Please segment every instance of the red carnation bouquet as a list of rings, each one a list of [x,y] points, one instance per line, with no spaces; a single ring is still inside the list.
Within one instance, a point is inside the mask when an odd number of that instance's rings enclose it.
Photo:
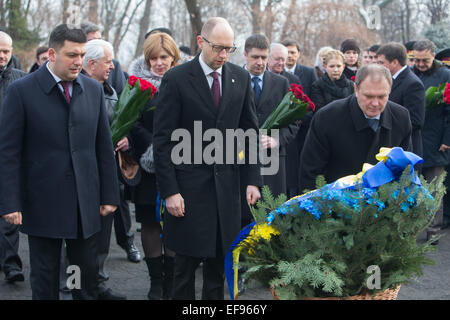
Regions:
[[[114,117],[111,126],[113,145],[116,146],[119,141],[128,134],[142,113],[149,100],[153,99],[154,96],[158,90],[149,82],[135,76],[130,76],[129,80],[120,97],[117,103],[116,102]]]
[[[292,84],[288,92],[275,110],[271,113],[262,126],[261,129],[266,129],[270,132],[271,129],[278,129],[286,127],[295,122],[304,118],[307,113],[315,110],[315,105],[303,91],[302,85]]]
[[[438,87],[431,87],[427,89],[426,94],[426,108],[429,109],[437,107],[438,105],[445,104],[450,104],[450,83],[445,83]]]

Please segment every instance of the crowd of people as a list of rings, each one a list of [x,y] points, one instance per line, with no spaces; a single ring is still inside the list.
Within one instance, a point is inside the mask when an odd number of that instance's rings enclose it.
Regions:
[[[300,65],[302,47],[294,39],[285,39],[280,43],[271,43],[263,33],[247,37],[244,49],[245,66],[237,66],[228,61],[236,50],[234,32],[227,19],[211,18],[206,22],[197,38],[199,53],[193,57],[187,48],[178,46],[167,28],[157,28],[145,34],[143,55],[133,61],[126,73],[114,56],[113,46],[102,38],[100,27],[84,22],[79,28],[61,24],[51,32],[48,44],[37,49],[35,63],[27,74],[21,70],[20,62],[13,54],[13,40],[5,31],[0,31],[0,214],[0,265],[7,282],[25,281],[18,251],[19,231],[27,235],[30,255],[30,282],[33,300],[58,299],[60,290],[70,290],[74,299],[124,300],[125,296],[108,288],[107,258],[114,224],[117,244],[124,249],[130,262],[146,261],[150,281],[148,299],[195,299],[195,271],[202,262],[203,277],[202,300],[224,300],[224,257],[241,228],[252,222],[251,208],[261,197],[261,186],[268,185],[274,195],[296,196],[306,189],[314,189],[317,176],[323,175],[328,182],[359,172],[364,163],[377,163],[375,157],[381,147],[401,147],[424,158],[424,163],[418,169],[428,181],[444,172],[450,163],[450,105],[445,104],[433,109],[426,109],[425,93],[428,88],[450,82],[450,48],[437,54],[433,41],[425,40],[404,44],[392,42],[361,49],[357,39],[346,39],[338,49],[324,47],[319,50],[313,67]],[[210,129],[217,129],[224,134],[229,129],[258,130],[288,91],[291,84],[299,84],[317,107],[301,120],[281,129],[278,138],[267,135],[259,136],[260,148],[278,153],[279,169],[275,175],[261,175],[260,164],[247,163],[239,164],[173,163],[172,154],[175,145],[171,133],[182,128],[195,136],[195,122],[201,121],[203,133]],[[130,75],[146,80],[159,90],[130,132],[113,147],[110,128],[118,100]],[[119,153],[127,156],[140,166],[139,178],[132,181],[124,178],[117,163]],[[82,271],[80,288],[66,288],[65,269],[69,264],[79,266]],[[134,204],[136,220],[140,225],[143,259],[136,245],[131,226],[130,201]],[[442,205],[426,234],[430,238],[444,227]],[[142,160],[150,151],[154,154],[154,167],[150,168]],[[163,211],[163,225],[159,215]]]

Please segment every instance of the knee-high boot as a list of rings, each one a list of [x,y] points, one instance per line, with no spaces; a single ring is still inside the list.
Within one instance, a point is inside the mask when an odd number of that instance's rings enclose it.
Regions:
[[[161,300],[163,291],[163,256],[153,258],[149,258],[145,257],[144,259],[147,265],[149,273],[150,279],[150,289],[147,296],[149,300]]]

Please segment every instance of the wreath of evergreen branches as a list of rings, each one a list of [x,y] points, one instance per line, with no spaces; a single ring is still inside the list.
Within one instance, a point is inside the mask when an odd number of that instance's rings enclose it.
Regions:
[[[299,209],[293,214],[277,215],[271,225],[281,234],[273,236],[270,241],[261,239],[252,250],[243,250],[240,267],[245,267],[244,279],[256,280],[266,286],[273,288],[280,299],[296,299],[300,297],[339,297],[356,295],[367,292],[372,294],[395,287],[423,274],[422,266],[435,264],[426,254],[436,249],[430,244],[438,238],[433,238],[422,244],[418,243],[417,237],[432,221],[445,192],[444,181],[445,173],[428,184],[421,176],[422,188],[411,183],[410,172],[408,167],[399,180],[381,186],[372,196],[374,201],[361,201],[358,206],[350,206],[343,202],[320,197],[317,202],[324,210],[319,220],[306,211]],[[264,224],[268,214],[286,202],[286,195],[281,195],[275,199],[266,185],[262,190],[263,197],[252,210],[256,224]],[[378,266],[381,271],[381,288],[377,290],[368,290],[367,281],[370,276],[367,272],[369,266]],[[325,185],[324,177],[319,177],[317,181],[318,189]],[[411,190],[416,192],[412,199]],[[380,209],[380,202],[385,205]],[[411,205],[404,206],[405,202]]]

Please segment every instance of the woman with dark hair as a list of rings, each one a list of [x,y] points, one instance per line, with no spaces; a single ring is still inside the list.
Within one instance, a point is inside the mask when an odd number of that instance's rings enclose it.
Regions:
[[[345,59],[343,54],[337,50],[333,50],[324,56],[324,66],[326,73],[313,84],[312,89],[311,100],[316,104],[316,111],[328,104],[336,100],[343,99],[354,93],[354,87],[353,82],[346,78],[343,74],[345,65],[344,61]]]
[[[153,140],[153,120],[154,112],[153,107],[158,105],[158,93],[155,98],[151,100],[141,118],[132,130],[130,142],[135,160],[141,164],[142,175],[141,182],[135,187],[131,187],[131,199],[135,205],[137,222],[141,222],[141,239],[145,256],[144,260],[147,264],[151,282],[151,287],[147,297],[151,300],[169,299],[172,285],[174,253],[164,248],[161,236],[162,230],[157,217],[158,210],[157,205],[157,191],[155,174],[151,169],[143,165],[141,158],[147,155]],[[144,45],[144,55],[148,72],[133,74],[150,82],[159,90],[161,79],[168,70],[177,65],[180,58],[180,52],[174,40],[167,33],[154,33],[147,38]]]
[[[344,54],[345,62],[345,68],[343,73],[348,79],[352,80],[353,77],[355,77],[358,70],[361,65],[359,57],[361,52],[357,40],[353,39],[346,39],[341,45],[340,51]]]

